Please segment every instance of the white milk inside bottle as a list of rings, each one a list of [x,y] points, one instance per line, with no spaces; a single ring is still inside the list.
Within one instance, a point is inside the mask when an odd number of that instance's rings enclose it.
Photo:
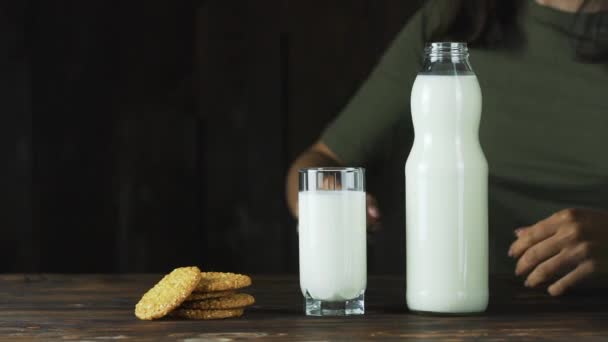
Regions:
[[[431,43],[426,46],[423,71],[418,74],[411,93],[411,111],[415,134],[414,143],[406,163],[406,213],[407,303],[410,310],[424,312],[447,313],[471,313],[484,311],[488,303],[488,207],[487,199],[488,167],[478,139],[478,131],[481,114],[482,100],[480,87],[469,63],[466,43]]]

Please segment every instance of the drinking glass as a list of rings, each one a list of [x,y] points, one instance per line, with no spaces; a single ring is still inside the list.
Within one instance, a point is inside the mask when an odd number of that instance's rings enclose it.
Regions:
[[[339,316],[364,314],[364,296],[367,279],[366,240],[366,213],[365,172],[364,168],[345,167],[341,168],[308,168],[299,171],[299,248],[300,286],[305,299],[305,314],[311,316]]]

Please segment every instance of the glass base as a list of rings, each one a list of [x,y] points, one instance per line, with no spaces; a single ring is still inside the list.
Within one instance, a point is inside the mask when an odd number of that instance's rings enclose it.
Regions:
[[[364,293],[354,299],[343,301],[333,302],[314,299],[306,292],[305,301],[305,312],[307,316],[340,316],[363,315],[365,311],[364,306]]]

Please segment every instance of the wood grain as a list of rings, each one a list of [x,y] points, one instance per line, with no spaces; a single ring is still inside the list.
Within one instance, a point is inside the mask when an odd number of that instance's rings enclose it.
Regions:
[[[519,281],[506,277],[493,278],[491,284],[492,297],[489,310],[482,315],[457,317],[424,316],[406,312],[404,300],[404,279],[400,277],[372,277],[369,281],[367,295],[367,314],[362,317],[336,318],[310,318],[303,315],[298,279],[293,276],[252,276],[254,285],[247,291],[256,297],[256,304],[247,310],[242,318],[209,322],[195,322],[170,319],[155,321],[140,321],[135,318],[133,309],[140,296],[159,279],[161,275],[1,275],[0,280],[0,337],[12,340],[53,339],[69,340],[132,339],[190,339],[197,340],[225,338],[229,340],[248,338],[263,340],[311,340],[403,338],[431,340],[477,340],[481,339],[531,341],[546,340],[571,341],[575,339],[590,340],[605,340],[608,336],[608,296],[598,289],[553,299],[541,291],[525,289]]]

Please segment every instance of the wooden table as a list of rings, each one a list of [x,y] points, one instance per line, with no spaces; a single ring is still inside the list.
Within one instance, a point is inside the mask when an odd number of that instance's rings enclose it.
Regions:
[[[464,317],[440,317],[416,315],[406,311],[404,301],[404,279],[399,277],[369,277],[366,315],[362,317],[332,318],[305,317],[302,312],[302,302],[297,276],[253,276],[254,285],[246,291],[256,296],[257,302],[242,318],[216,321],[189,321],[165,319],[156,321],[141,321],[134,318],[133,309],[142,294],[159,279],[158,275],[0,275],[0,339],[15,340],[95,340],[184,339],[191,341],[214,339],[224,341],[252,338],[262,340],[308,340],[402,338],[433,340],[465,340],[470,339],[515,340],[556,340],[569,341],[592,340],[608,340],[608,296],[599,291],[591,291],[553,299],[541,291],[522,288],[520,281],[508,278],[493,278],[491,282],[492,299],[489,310],[484,315]]]

